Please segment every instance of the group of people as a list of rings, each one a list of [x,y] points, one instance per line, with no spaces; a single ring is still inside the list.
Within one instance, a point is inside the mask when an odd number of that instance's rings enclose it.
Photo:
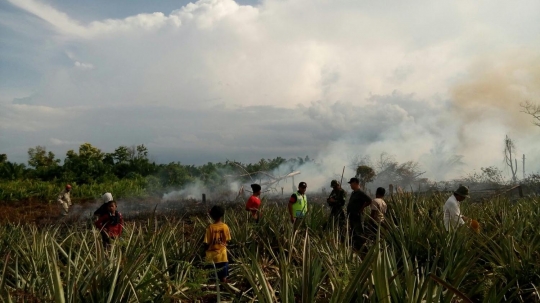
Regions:
[[[327,200],[331,210],[329,220],[326,226],[333,225],[343,228],[348,217],[351,239],[354,247],[358,249],[362,244],[362,236],[364,229],[362,214],[366,207],[371,208],[371,217],[373,220],[373,226],[383,223],[387,207],[385,200],[384,202],[385,189],[380,187],[376,190],[376,199],[371,199],[361,188],[359,178],[351,178],[348,183],[352,191],[347,208],[347,217],[344,208],[347,197],[346,191],[342,188],[340,183],[336,180],[332,180],[330,184],[332,190]],[[307,182],[300,182],[297,191],[290,196],[287,207],[288,214],[291,222],[296,228],[305,216],[308,210],[308,199],[306,194],[307,186]],[[253,194],[248,199],[245,207],[246,211],[249,211],[254,222],[258,222],[261,216],[260,208],[261,204],[260,197],[262,187],[258,184],[251,184]]]
[[[388,204],[384,201],[385,189],[381,187],[377,188],[375,199],[370,198],[362,189],[358,178],[351,178],[348,183],[352,191],[346,209],[346,214],[344,209],[348,195],[337,180],[332,180],[330,184],[332,190],[326,201],[331,209],[328,223],[343,229],[348,219],[349,233],[352,245],[357,251],[364,244],[364,224],[363,213],[366,208],[370,208],[371,223],[367,225],[369,229],[376,229],[384,223]],[[206,246],[206,259],[217,274],[219,280],[226,283],[229,271],[226,245],[231,239],[229,228],[223,221],[225,211],[223,207],[216,205],[210,209],[209,214],[214,222],[207,227],[204,239]],[[94,224],[100,230],[104,247],[109,247],[112,240],[120,236],[123,228],[123,217],[117,210],[117,205],[113,198],[111,193],[105,193],[102,197],[104,203],[93,213],[96,219]],[[461,185],[444,204],[444,225],[447,231],[454,229],[463,224],[469,219],[461,214],[459,203],[469,197],[469,189]],[[307,187],[307,182],[300,182],[297,191],[290,196],[287,208],[290,220],[296,229],[308,211],[308,201],[306,193]],[[254,222],[258,223],[261,217],[261,186],[257,184],[251,184],[253,194],[248,199],[245,207]],[[58,197],[63,215],[67,215],[71,205],[70,192],[72,187],[68,184]]]

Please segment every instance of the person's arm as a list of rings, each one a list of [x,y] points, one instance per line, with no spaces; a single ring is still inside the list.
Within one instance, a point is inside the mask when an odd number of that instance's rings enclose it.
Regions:
[[[57,198],[57,202],[61,204],[64,203],[63,200],[63,192],[64,194],[63,190],[58,196]]]
[[[226,226],[225,233],[225,238],[226,242],[227,242],[231,241],[232,237],[231,239],[230,231],[228,227],[229,226]]]
[[[465,223],[461,215],[460,210],[457,204],[453,203],[451,203],[448,207],[447,211],[448,211],[449,216],[450,220],[449,220],[451,225],[457,225],[463,224]],[[458,226],[453,226],[456,227]]]
[[[377,221],[378,215],[378,211],[377,207],[373,201],[372,202],[370,205],[371,213],[370,212],[370,217],[375,221]]]
[[[106,214],[101,216],[100,216],[98,220],[95,221],[95,226],[101,231],[103,229],[105,221],[108,219],[108,215]]]

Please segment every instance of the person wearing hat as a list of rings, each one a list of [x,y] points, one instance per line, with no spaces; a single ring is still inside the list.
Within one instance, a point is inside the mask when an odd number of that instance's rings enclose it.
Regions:
[[[247,201],[245,209],[251,212],[252,219],[257,223],[259,222],[260,216],[260,210],[259,210],[261,202],[259,196],[260,198],[261,190],[261,186],[258,184],[251,184],[251,186],[253,193],[249,198]]]
[[[363,232],[363,217],[362,215],[365,208],[371,206],[372,199],[364,192],[360,188],[360,182],[358,178],[355,177],[350,179],[349,183],[352,191],[347,208],[347,213],[349,224],[351,240],[353,245],[354,249],[359,250],[363,244],[363,240],[362,236]]]
[[[443,211],[444,215],[444,225],[446,230],[455,229],[466,222],[463,221],[468,219],[461,214],[460,207],[460,202],[464,201],[467,198],[469,198],[469,188],[465,186],[460,185],[458,189],[454,192],[452,196],[448,198],[444,205]]]
[[[103,204],[92,214],[95,216],[98,218],[99,218],[104,215],[109,213],[108,208],[108,202],[113,201],[114,201],[112,194],[108,192],[107,192],[103,194],[101,198],[103,202]]]
[[[345,215],[343,207],[344,207],[346,200],[346,193],[344,189],[342,189],[340,183],[336,180],[332,180],[331,183],[332,190],[329,197],[327,198],[327,202],[331,209],[329,220],[328,224],[333,224],[339,226],[343,226],[345,222]]]
[[[300,182],[298,186],[298,190],[294,193],[290,197],[288,205],[288,209],[290,217],[291,223],[296,223],[299,219],[304,218],[307,211],[307,197],[305,193],[307,188],[306,182]]]
[[[68,183],[58,196],[57,201],[60,205],[61,209],[61,213],[64,217],[68,214],[69,208],[72,204],[70,197],[71,185],[69,184]]]

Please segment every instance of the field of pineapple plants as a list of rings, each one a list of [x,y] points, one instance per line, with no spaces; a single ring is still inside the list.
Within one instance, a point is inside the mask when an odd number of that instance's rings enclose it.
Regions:
[[[228,247],[230,267],[229,285],[215,283],[215,273],[204,262],[203,234],[211,220],[203,212],[181,216],[149,215],[132,220],[127,216],[123,235],[109,250],[103,249],[99,231],[94,228],[90,217],[43,226],[27,223],[10,223],[0,226],[0,299],[4,302],[340,302],[540,302],[540,233],[538,227],[540,215],[540,199],[531,197],[513,201],[500,197],[478,203],[462,202],[462,213],[481,222],[479,233],[465,226],[453,232],[446,232],[442,222],[442,206],[450,193],[405,194],[388,197],[387,226],[377,234],[368,235],[366,244],[361,251],[352,251],[346,232],[335,228],[323,228],[329,212],[325,205],[313,203],[304,224],[295,230],[289,221],[284,201],[262,199],[263,219],[257,224],[251,223],[242,203],[226,204],[225,223],[230,227],[232,239]]]

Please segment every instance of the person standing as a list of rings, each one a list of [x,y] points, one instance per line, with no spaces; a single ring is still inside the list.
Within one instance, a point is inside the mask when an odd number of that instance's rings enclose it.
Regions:
[[[57,198],[57,202],[59,202],[61,209],[61,214],[66,217],[69,211],[69,208],[72,204],[70,197],[70,193],[72,188],[70,184],[67,184],[65,187],[58,196]]]
[[[298,190],[292,194],[289,200],[288,207],[289,214],[291,222],[299,224],[300,219],[304,218],[306,213],[308,209],[307,200],[307,196],[305,193],[307,189],[307,185],[306,182],[300,182],[298,186]]]
[[[371,204],[370,205],[371,213],[371,217],[375,223],[381,224],[385,220],[385,216],[387,209],[387,205],[385,201],[383,200],[385,193],[385,189],[382,187],[378,187],[376,191],[376,198],[372,200]]]
[[[215,221],[207,228],[204,239],[204,243],[207,245],[206,256],[206,261],[213,264],[209,269],[214,269],[214,265],[217,271],[217,275],[220,282],[227,283],[228,271],[227,242],[231,240],[230,232],[228,227],[222,220],[225,210],[220,206],[214,205],[209,212],[210,217]]]
[[[467,198],[469,198],[469,188],[465,186],[460,185],[458,189],[448,199],[445,203],[443,209],[444,216],[443,218],[446,231],[454,230],[461,225],[465,223],[464,220],[468,220],[468,218],[462,215],[460,209],[460,202],[464,201]]]
[[[331,183],[332,190],[329,197],[327,198],[327,202],[331,209],[329,220],[327,224],[332,224],[336,226],[342,227],[345,222],[345,215],[343,207],[344,207],[346,200],[346,193],[337,180],[332,180]]]
[[[248,200],[245,207],[246,211],[250,211],[251,212],[251,216],[255,223],[258,223],[260,218],[260,210],[261,200],[260,202],[261,186],[258,184],[251,184],[251,186],[253,193]]]
[[[108,212],[108,202],[112,201],[114,200],[112,194],[108,192],[107,192],[101,197],[104,203],[93,213],[93,215],[99,218],[100,217]]]
[[[372,199],[365,193],[360,189],[359,179],[354,177],[350,179],[349,183],[352,191],[347,208],[347,213],[350,231],[351,241],[354,249],[358,250],[362,247],[363,243],[363,212],[365,208],[370,206]]]
[[[94,224],[100,231],[102,237],[103,243],[104,248],[109,248],[111,244],[111,240],[117,239],[121,235],[123,228],[124,221],[122,215],[117,210],[117,205],[115,201],[109,201],[107,204],[107,213],[103,214]]]

